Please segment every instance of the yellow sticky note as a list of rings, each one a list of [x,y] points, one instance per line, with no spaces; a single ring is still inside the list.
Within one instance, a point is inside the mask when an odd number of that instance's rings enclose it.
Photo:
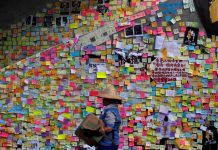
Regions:
[[[88,106],[86,107],[86,111],[90,113],[94,113],[95,112],[95,108]]]
[[[35,115],[42,115],[42,111],[40,110],[36,110],[32,113]]]
[[[194,107],[189,107],[189,111],[194,111]]]
[[[188,96],[187,95],[183,95],[182,98],[182,100],[188,100]]]
[[[134,67],[128,67],[128,69],[129,73],[134,72]]]
[[[106,78],[106,72],[97,72],[97,78]]]
[[[46,61],[46,66],[49,66],[50,65],[50,61]]]
[[[182,122],[187,122],[187,118],[182,118]]]
[[[64,113],[62,114],[64,118],[70,119],[71,118],[71,114],[69,113]]]
[[[74,29],[78,28],[78,23],[71,23],[70,25],[70,29]]]
[[[64,140],[65,138],[65,134],[59,134],[58,136],[58,140]]]

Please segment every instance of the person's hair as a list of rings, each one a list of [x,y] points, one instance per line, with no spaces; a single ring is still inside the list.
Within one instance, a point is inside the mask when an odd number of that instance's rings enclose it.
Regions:
[[[168,116],[165,116],[164,119],[164,121],[168,121]]]
[[[116,99],[104,98],[103,97],[103,101],[106,100],[108,104],[121,104],[121,100]]]

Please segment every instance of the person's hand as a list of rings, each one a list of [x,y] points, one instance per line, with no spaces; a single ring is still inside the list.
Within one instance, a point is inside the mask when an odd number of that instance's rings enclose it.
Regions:
[[[106,126],[105,125],[104,123],[100,118],[99,122],[102,127]]]
[[[102,126],[99,130],[99,132],[103,135],[105,135],[105,131],[103,127]]]

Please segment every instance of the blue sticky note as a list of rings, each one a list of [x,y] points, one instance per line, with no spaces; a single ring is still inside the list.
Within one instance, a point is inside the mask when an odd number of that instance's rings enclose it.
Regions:
[[[166,16],[165,19],[168,23],[171,19],[171,17],[170,16]]]
[[[172,82],[170,83],[171,87],[175,87],[176,86],[176,82]]]
[[[188,48],[188,50],[195,50],[195,46],[191,45],[189,45]]]
[[[164,84],[163,87],[164,89],[168,89],[169,88],[169,84]]]
[[[79,57],[80,55],[80,51],[73,51],[75,52],[71,52],[70,55],[72,57]]]

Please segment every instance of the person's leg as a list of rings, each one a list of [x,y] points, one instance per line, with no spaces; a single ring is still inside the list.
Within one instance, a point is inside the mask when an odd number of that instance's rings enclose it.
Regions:
[[[112,146],[108,146],[98,145],[100,146],[96,149],[99,150],[114,150]]]
[[[113,148],[113,150],[118,150],[119,145],[114,145]]]

